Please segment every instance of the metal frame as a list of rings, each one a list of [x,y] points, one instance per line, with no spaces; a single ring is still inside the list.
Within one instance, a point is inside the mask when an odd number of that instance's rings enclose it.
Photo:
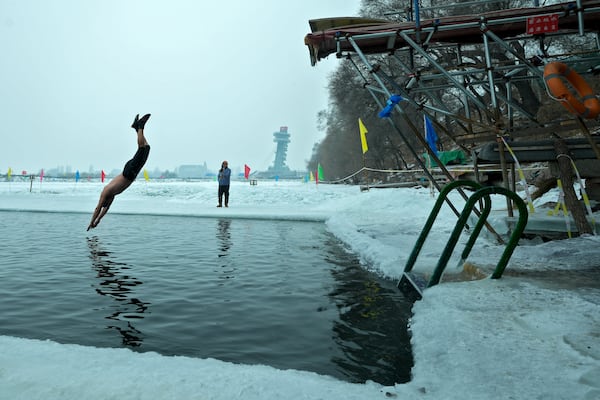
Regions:
[[[408,105],[431,116],[445,116],[457,121],[458,132],[450,133],[439,123],[435,124],[459,145],[468,150],[467,146],[491,140],[498,136],[525,137],[535,132],[569,128],[578,129],[580,125],[576,118],[566,113],[561,118],[547,122],[538,121],[535,115],[522,107],[512,95],[513,83],[525,81],[545,89],[542,74],[542,66],[537,65],[514,50],[509,44],[514,40],[543,47],[544,41],[555,36],[574,35],[584,35],[583,13],[600,13],[600,7],[582,8],[582,0],[577,0],[575,4],[579,24],[578,29],[540,36],[523,35],[515,38],[502,38],[494,32],[494,27],[513,22],[522,22],[530,16],[515,16],[489,21],[482,17],[479,21],[459,24],[422,27],[417,23],[415,28],[392,32],[382,32],[365,34],[341,35],[337,37],[337,56],[354,60],[353,64],[364,80],[364,87],[371,92],[374,98],[383,97],[383,103],[393,94],[398,94],[408,101]],[[485,60],[484,65],[471,67],[443,66],[436,58],[434,50],[442,48],[456,47],[457,65],[465,65],[460,43],[442,44],[432,42],[437,32],[457,30],[465,28],[479,28],[482,44],[469,44],[481,48]],[[390,65],[397,65],[404,82],[392,78],[392,70],[388,74],[372,54],[367,54],[360,45],[374,38],[386,38],[390,51],[374,55],[380,57],[387,57],[391,60]],[[448,109],[437,95],[435,90],[451,90],[459,95],[464,107],[460,112]],[[600,64],[600,39],[595,31],[595,47],[586,52],[585,62]],[[512,58],[510,65],[501,65],[494,61],[491,50],[492,43]],[[574,68],[580,60],[570,60],[563,54],[545,54],[537,60],[551,60],[558,59]],[[429,71],[417,69],[414,60],[417,55],[426,61]],[[490,104],[485,104],[477,93],[485,93],[490,97]],[[408,45],[399,49],[394,49],[398,38]],[[342,42],[348,42],[354,51],[342,50]],[[398,104],[394,107],[404,116],[403,104]],[[369,72],[369,79],[362,73],[361,68]],[[423,134],[415,129],[415,135],[419,137]],[[418,13],[418,0],[413,9]],[[419,15],[414,15],[416,22],[420,20]],[[502,85],[506,95],[499,89]],[[586,71],[577,71],[584,75]],[[590,125],[598,125],[592,121]]]

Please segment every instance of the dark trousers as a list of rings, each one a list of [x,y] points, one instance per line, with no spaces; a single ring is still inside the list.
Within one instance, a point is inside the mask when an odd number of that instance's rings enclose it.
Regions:
[[[150,151],[150,145],[139,147],[132,159],[128,161],[125,165],[122,173],[124,177],[131,181],[134,181],[146,162]]]
[[[223,194],[225,198],[225,206],[228,206],[229,196],[229,189],[230,185],[219,185],[218,192],[218,204],[220,205],[224,204],[222,202]]]

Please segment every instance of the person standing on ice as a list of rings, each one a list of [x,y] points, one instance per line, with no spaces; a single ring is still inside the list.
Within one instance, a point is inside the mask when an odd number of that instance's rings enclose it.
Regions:
[[[222,207],[223,203],[223,195],[225,199],[225,207],[228,207],[229,195],[230,181],[231,171],[228,167],[228,162],[224,160],[218,174],[218,203],[217,207]]]
[[[131,126],[137,132],[137,142],[138,148],[133,158],[126,163],[124,167],[123,172],[111,180],[104,188],[101,193],[98,204],[95,209],[90,223],[87,230],[97,227],[101,220],[108,211],[116,195],[120,194],[132,184],[141,170],[147,160],[150,151],[150,147],[144,135],[144,128],[146,123],[150,117],[149,113],[140,118],[138,113]]]

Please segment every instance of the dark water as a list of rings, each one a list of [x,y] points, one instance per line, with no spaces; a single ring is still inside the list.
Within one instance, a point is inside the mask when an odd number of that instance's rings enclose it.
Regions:
[[[353,382],[375,381],[386,385],[409,381],[413,363],[407,330],[410,307],[391,281],[384,280],[360,267],[358,260],[318,223],[302,222],[109,214],[97,230],[84,232],[90,215],[58,213],[0,212],[0,334],[101,347],[127,347],[136,351],[217,359],[246,364],[266,364],[277,368],[308,370]]]

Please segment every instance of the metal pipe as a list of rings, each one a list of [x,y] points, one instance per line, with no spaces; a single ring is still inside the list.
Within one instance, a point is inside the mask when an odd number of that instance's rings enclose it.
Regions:
[[[440,193],[420,234],[416,241],[412,251],[405,265],[404,272],[409,272],[413,270],[414,265],[430,231],[449,192],[459,187],[466,186],[476,190],[481,189],[483,186],[476,182],[464,180],[458,180],[446,185]]]
[[[492,105],[495,115],[495,120],[498,121],[499,117],[498,106],[496,97],[495,92],[495,88],[493,74],[493,69],[489,47],[489,44],[487,36],[485,33],[486,28],[484,23],[482,22],[481,28],[483,33],[484,51],[488,80],[490,88],[490,94]]]
[[[436,61],[428,55],[426,51],[419,46],[407,35],[403,32],[400,32],[400,34],[407,43],[416,51],[424,57],[436,68],[449,80],[459,89],[463,91],[469,98],[483,110],[487,110],[487,107],[483,104],[472,94],[462,88],[460,84],[454,77],[447,73],[443,67]]]
[[[471,108],[469,103],[467,99],[465,99],[461,102],[464,104],[464,109],[466,118],[470,120],[471,118]],[[468,133],[473,134],[473,124],[469,122],[468,127]],[[466,78],[467,77],[463,76],[463,85],[465,88],[467,87],[466,82]]]
[[[499,3],[503,3],[506,1],[504,0],[478,0],[474,1],[471,1],[458,3],[454,4],[438,5],[430,7],[424,7],[421,9],[426,10],[447,9],[451,8],[460,7],[466,7],[476,5],[478,6],[482,4]]]
[[[576,0],[577,8],[578,20],[579,34],[580,36],[584,36],[584,19],[583,15],[584,13],[581,0]]]
[[[410,143],[391,118],[387,118],[387,119],[404,141],[418,164],[420,165],[424,172],[439,192],[440,188],[434,178]],[[438,157],[437,157],[429,147],[426,141],[421,135],[417,134],[417,130],[413,123],[406,115],[402,107],[396,104],[396,107],[399,111],[407,123],[415,133],[417,138],[426,149],[430,156],[442,169],[448,177],[452,180],[452,177],[442,164]],[[364,64],[370,71],[375,80],[381,87],[388,97],[392,95],[391,94],[377,74],[354,40],[350,36],[348,39]],[[380,108],[383,108],[383,104],[377,96],[369,90],[369,92]],[[458,211],[448,199],[448,203],[457,216],[458,215]],[[462,196],[466,199],[467,198],[465,193],[461,191]]]
[[[414,0],[414,6],[415,22],[415,26],[417,42],[421,42],[421,36],[420,30],[421,26],[420,21],[420,9],[419,0]]]
[[[535,66],[528,60],[519,54],[513,49],[509,46],[498,36],[487,28],[487,24],[485,22],[481,24],[481,29],[484,34],[484,40],[487,48],[487,38],[489,37],[502,47],[509,52],[522,63],[527,66],[529,71],[541,78],[543,77],[543,72],[539,68]]]

